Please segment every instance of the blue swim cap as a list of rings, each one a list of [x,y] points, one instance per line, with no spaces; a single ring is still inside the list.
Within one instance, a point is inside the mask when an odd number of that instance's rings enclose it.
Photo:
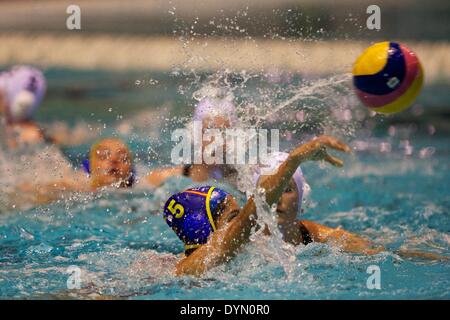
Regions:
[[[217,219],[219,206],[225,199],[228,193],[220,189],[209,186],[202,186],[204,187],[192,188],[171,196],[167,201],[164,207],[164,217],[168,225],[172,228],[179,238],[185,245],[185,250],[194,249],[207,242],[209,235],[216,230],[215,223]]]

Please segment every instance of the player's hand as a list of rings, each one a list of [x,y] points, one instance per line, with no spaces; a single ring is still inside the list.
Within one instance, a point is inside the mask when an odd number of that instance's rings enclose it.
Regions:
[[[311,160],[316,161],[323,160],[328,162],[334,166],[341,167],[343,166],[343,161],[331,155],[327,152],[327,148],[336,150],[347,153],[351,151],[350,147],[336,138],[335,137],[323,135],[316,138],[302,145],[298,149],[298,151],[304,160],[304,161]]]

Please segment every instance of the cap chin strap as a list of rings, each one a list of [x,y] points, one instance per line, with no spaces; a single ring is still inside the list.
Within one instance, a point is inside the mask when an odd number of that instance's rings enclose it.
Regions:
[[[201,244],[188,244],[190,245],[185,245],[185,250],[193,249],[197,248],[201,246]]]

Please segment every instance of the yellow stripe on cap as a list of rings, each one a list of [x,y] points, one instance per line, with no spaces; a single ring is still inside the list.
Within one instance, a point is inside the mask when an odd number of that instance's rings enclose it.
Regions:
[[[389,47],[390,43],[387,41],[374,44],[365,50],[357,59],[354,64],[352,72],[354,76],[371,75],[377,74],[379,72],[385,67],[387,63]]]
[[[201,244],[191,244],[189,245],[185,245],[185,250],[193,249],[197,248],[201,246]]]
[[[213,231],[216,231],[216,229],[212,215],[210,205],[210,200],[212,193],[215,188],[216,187],[211,187],[208,192],[207,194],[206,201],[206,209],[208,217],[208,218],[213,229]]]

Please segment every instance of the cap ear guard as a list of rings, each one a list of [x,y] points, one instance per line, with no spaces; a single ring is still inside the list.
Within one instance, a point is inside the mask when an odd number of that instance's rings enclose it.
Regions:
[[[210,210],[212,214],[212,216],[217,218],[218,214],[218,210],[223,203],[226,198],[228,194],[228,193],[220,189],[216,188],[215,187],[211,194],[211,196],[209,200],[210,206]]]
[[[85,172],[89,174],[91,173],[90,168],[90,162],[88,158],[89,157],[87,157],[82,160],[82,167]]]
[[[187,216],[183,219],[183,234],[177,234],[182,241],[187,245],[198,244],[205,244],[207,241],[209,236],[213,231],[213,230],[207,217],[199,213],[195,213]]]

